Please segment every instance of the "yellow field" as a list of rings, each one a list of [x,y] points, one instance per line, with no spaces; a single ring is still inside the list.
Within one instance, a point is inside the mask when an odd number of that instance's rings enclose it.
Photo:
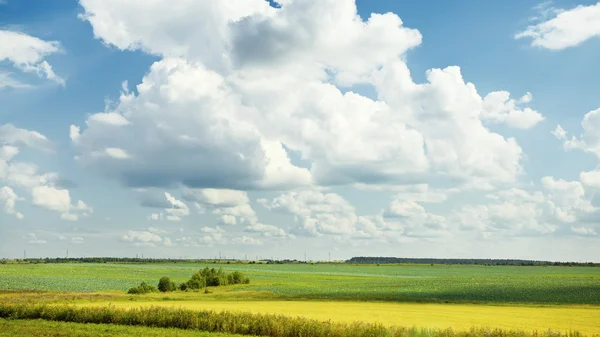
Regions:
[[[313,319],[346,322],[360,321],[367,322],[377,322],[392,326],[436,328],[452,328],[458,330],[466,330],[472,327],[487,327],[530,331],[535,330],[541,331],[550,329],[563,332],[575,330],[587,335],[600,335],[600,307],[590,306],[567,306],[545,307],[470,305],[456,304],[379,303],[365,302],[283,301],[254,301],[202,300],[200,301],[162,301],[110,302],[111,305],[122,308],[130,308],[144,306],[159,306],[192,309],[196,310],[239,311],[258,313],[283,314],[293,316],[302,316]],[[93,302],[78,305],[95,306],[109,305],[108,302]]]

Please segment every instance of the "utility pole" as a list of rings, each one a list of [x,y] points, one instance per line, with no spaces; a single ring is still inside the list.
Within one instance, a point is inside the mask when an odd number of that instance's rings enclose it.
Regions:
[[[329,262],[331,262],[331,254],[329,251]]]

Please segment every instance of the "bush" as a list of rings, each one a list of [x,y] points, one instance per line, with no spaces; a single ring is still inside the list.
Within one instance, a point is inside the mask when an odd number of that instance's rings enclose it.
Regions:
[[[164,292],[171,292],[176,290],[177,288],[176,284],[169,277],[165,276],[160,279],[157,287],[159,291]]]
[[[128,294],[145,294],[153,292],[158,292],[157,288],[144,282],[142,282],[139,286],[130,288],[128,291]]]

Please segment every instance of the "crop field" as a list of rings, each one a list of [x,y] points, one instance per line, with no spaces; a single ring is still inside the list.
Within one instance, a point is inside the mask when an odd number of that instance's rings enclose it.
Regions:
[[[252,284],[232,287],[230,291],[254,291],[262,297],[316,299],[358,300],[404,302],[466,302],[572,304],[587,304],[600,305],[600,268],[582,267],[522,267],[500,266],[431,266],[427,265],[411,266],[360,266],[337,264],[317,264],[313,265],[293,264],[274,265],[260,264],[224,264],[218,265],[229,271],[241,271],[252,280]],[[0,265],[0,290],[50,290],[83,292],[125,290],[143,281],[154,284],[160,277],[168,275],[178,282],[186,281],[193,272],[212,264],[42,264],[20,265]]]
[[[80,308],[109,306],[122,309],[149,307],[181,308],[200,312],[208,310],[260,314],[281,314],[289,316],[344,323],[360,321],[392,327],[416,327],[428,329],[455,329],[462,332],[474,328],[499,328],[507,330],[544,331],[549,329],[563,333],[577,331],[587,336],[600,336],[600,268],[586,267],[546,267],[410,265],[284,264],[200,264],[182,263],[160,264],[75,264],[8,264],[0,266],[0,302],[33,302],[68,303]],[[251,283],[214,288],[208,292],[182,292],[127,295],[124,291],[144,281],[155,285],[160,277],[168,276],[178,283],[188,280],[192,273],[207,266],[242,272],[251,279]],[[47,290],[43,293],[17,292],[21,290]]]
[[[124,326],[105,324],[86,324],[62,322],[55,322],[40,320],[12,320],[0,319],[0,337],[12,337],[16,336],[25,337],[42,337],[46,336],[59,337],[104,337],[108,336],[115,337],[143,336],[148,337],[234,337],[240,337],[241,335],[228,334],[222,333],[213,333],[181,330],[177,329],[155,328]]]

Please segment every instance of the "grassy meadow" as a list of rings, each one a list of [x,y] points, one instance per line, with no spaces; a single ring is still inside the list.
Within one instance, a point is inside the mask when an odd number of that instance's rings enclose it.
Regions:
[[[48,290],[86,292],[120,290],[124,291],[144,281],[154,285],[161,276],[169,276],[177,282],[185,282],[193,272],[206,267],[220,266],[229,271],[241,271],[252,280],[251,284],[230,287],[230,291],[255,292],[258,297],[281,298],[407,302],[457,302],[563,304],[587,304],[600,305],[600,268],[584,267],[546,267],[415,265],[387,265],[375,266],[336,264],[226,264],[218,265],[173,263],[169,264],[14,264],[0,265],[0,290]]]
[[[115,310],[158,307],[174,310],[186,309],[196,312],[223,311],[261,315],[283,314],[287,317],[296,317],[347,324],[357,321],[381,325],[386,330],[395,327],[414,327],[439,331],[451,328],[453,333],[498,328],[508,331],[519,330],[526,334],[550,330],[566,334],[577,331],[586,336],[600,336],[600,268],[588,267],[559,267],[424,265],[272,264],[202,264],[180,263],[158,264],[75,264],[0,264],[0,301],[4,303],[65,303],[77,308],[109,307]],[[251,279],[251,283],[212,288],[209,292],[179,292],[142,295],[127,295],[124,291],[144,281],[155,285],[161,276],[170,276],[175,282],[185,282],[195,271],[207,267],[221,267],[228,272],[240,271]]]
[[[202,332],[169,328],[154,328],[139,326],[129,326],[106,324],[89,324],[65,322],[47,321],[39,319],[35,320],[18,320],[0,319],[0,337],[13,337],[17,336],[22,337],[104,337],[108,336],[115,337],[128,337],[133,336],[156,337],[236,337],[243,336],[233,334]]]

